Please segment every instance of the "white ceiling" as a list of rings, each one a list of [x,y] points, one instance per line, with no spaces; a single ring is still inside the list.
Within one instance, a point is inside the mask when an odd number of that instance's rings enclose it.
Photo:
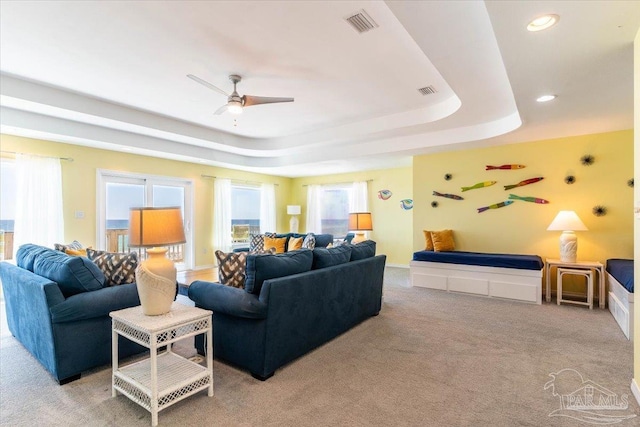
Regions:
[[[215,1],[84,1],[1,1],[0,6],[0,118],[1,132],[285,176],[305,176],[408,165],[412,155],[444,150],[502,144],[633,128],[633,39],[640,26],[640,2],[628,1]],[[237,91],[242,95],[295,97],[295,102],[248,107],[240,116],[212,114],[227,101],[224,96],[185,77],[195,75],[231,93],[230,73],[243,76]],[[379,27],[359,35],[344,19],[364,9]],[[560,14],[560,22],[549,30],[533,33],[525,31],[529,20],[546,13]],[[543,105],[534,99],[546,93],[558,94],[558,99]],[[438,92],[423,97],[417,89],[432,85]]]

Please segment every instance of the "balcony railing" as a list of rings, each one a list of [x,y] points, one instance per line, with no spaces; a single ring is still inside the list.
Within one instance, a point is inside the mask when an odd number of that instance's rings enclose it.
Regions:
[[[118,252],[122,253],[127,252],[138,252],[138,259],[142,260],[147,258],[146,249],[144,248],[130,248],[128,240],[128,229],[108,229],[106,232],[106,250],[109,252]],[[166,256],[173,261],[177,263],[184,261],[184,244],[179,245],[167,246],[168,250]]]
[[[13,250],[14,232],[7,232],[0,230],[0,261],[5,260],[11,260],[13,256]]]

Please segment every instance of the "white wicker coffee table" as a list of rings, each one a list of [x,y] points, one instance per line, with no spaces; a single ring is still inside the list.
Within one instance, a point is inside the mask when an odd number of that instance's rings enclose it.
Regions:
[[[112,358],[113,362],[112,385],[113,398],[120,392],[150,412],[152,416],[152,426],[158,426],[158,412],[179,401],[204,389],[208,389],[208,396],[213,396],[213,369],[211,311],[174,303],[169,313],[157,316],[147,316],[142,313],[141,306],[111,312],[112,324]],[[171,351],[171,344],[179,340],[197,335],[206,333],[206,367],[200,365],[176,354]],[[118,334],[151,350],[149,358],[124,366],[119,366],[118,353]],[[167,346],[167,351],[158,354],[157,348]]]

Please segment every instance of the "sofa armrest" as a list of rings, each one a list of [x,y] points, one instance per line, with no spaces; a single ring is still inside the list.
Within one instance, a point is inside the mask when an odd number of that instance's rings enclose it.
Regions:
[[[136,283],[107,287],[93,291],[85,292],[71,296],[61,303],[50,307],[50,311],[53,323],[59,323],[84,320],[101,317],[108,316],[110,312],[139,305],[140,303]]]
[[[238,317],[253,319],[261,319],[266,318],[267,310],[267,304],[260,299],[255,295],[247,292],[243,289],[236,288],[212,282],[200,281],[196,281],[191,283],[188,289],[188,297],[195,302],[197,306],[216,312]]]

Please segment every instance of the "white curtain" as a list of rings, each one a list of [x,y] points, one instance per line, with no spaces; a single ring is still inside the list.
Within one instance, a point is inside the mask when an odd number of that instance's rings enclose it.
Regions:
[[[368,207],[368,186],[366,180],[361,182],[356,182],[352,183],[351,196],[349,200],[350,208],[350,213],[361,212],[369,212]]]
[[[260,213],[260,230],[261,234],[268,232],[276,232],[276,212],[275,189],[274,184],[264,183],[261,186]]]
[[[17,185],[16,192],[17,196],[14,229],[14,253],[21,244],[29,243],[37,244],[53,248],[54,243],[64,243],[64,228],[61,165],[59,159],[18,154],[16,158],[16,177]]]
[[[231,249],[232,243],[231,233],[232,229],[231,190],[231,179],[216,178],[214,182],[214,250],[221,250],[228,253]]]
[[[308,185],[307,190],[307,202],[306,225],[306,232],[319,234],[322,233],[321,217],[322,197],[323,190],[321,185]]]

